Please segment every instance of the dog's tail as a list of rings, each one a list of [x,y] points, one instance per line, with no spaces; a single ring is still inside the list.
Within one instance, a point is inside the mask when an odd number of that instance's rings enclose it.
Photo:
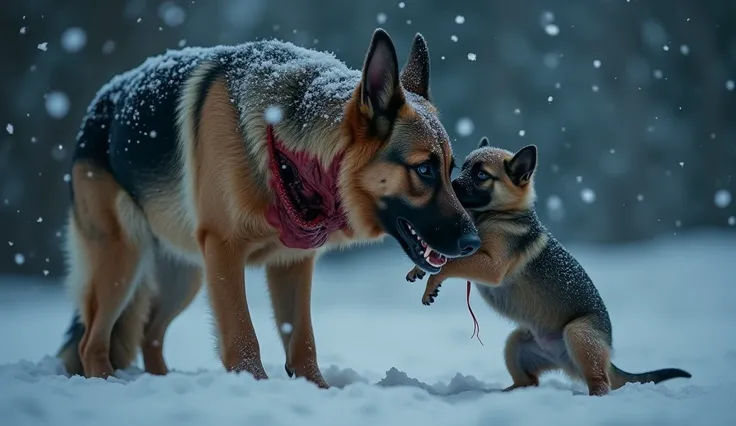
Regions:
[[[647,383],[652,382],[656,384],[674,378],[692,378],[691,374],[683,370],[675,368],[668,368],[650,371],[642,373],[631,373],[621,370],[612,363],[610,372],[612,388],[617,389],[628,383]]]
[[[78,348],[84,334],[85,330],[79,311],[75,310],[72,320],[65,334],[63,343],[56,356],[61,360],[66,370],[69,375],[83,375],[84,373],[82,364]]]

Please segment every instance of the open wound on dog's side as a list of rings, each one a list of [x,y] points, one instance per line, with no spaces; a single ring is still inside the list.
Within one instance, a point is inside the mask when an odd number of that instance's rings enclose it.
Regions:
[[[279,231],[279,239],[286,247],[302,249],[318,248],[326,242],[330,233],[347,227],[347,219],[337,194],[337,177],[342,154],[338,154],[325,169],[316,157],[305,152],[291,152],[275,137],[272,126],[267,126],[267,142],[269,154],[269,165],[271,173],[270,185],[277,197],[269,207],[266,216],[268,223]]]

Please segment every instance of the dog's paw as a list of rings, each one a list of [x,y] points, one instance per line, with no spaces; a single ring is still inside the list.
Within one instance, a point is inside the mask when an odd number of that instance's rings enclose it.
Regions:
[[[438,286],[433,292],[429,294],[425,294],[422,299],[422,303],[426,306],[428,306],[433,303],[438,296],[439,292],[439,287],[441,286]]]
[[[406,276],[406,280],[409,282],[414,282],[417,280],[422,280],[425,276],[426,274],[427,273],[419,268],[413,268]]]

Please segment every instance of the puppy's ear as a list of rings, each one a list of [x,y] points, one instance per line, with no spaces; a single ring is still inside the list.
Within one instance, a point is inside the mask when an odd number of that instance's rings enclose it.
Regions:
[[[477,148],[481,148],[486,147],[490,145],[488,138],[484,136],[480,141],[477,147]]]
[[[411,50],[409,56],[400,76],[401,83],[404,89],[420,96],[430,101],[430,91],[429,87],[430,71],[430,59],[427,45],[425,40],[421,34],[417,33],[414,38]]]
[[[536,167],[537,161],[537,147],[534,145],[530,145],[521,149],[510,159],[504,161],[506,173],[515,185],[520,186],[526,185],[531,179]]]
[[[373,123],[372,127],[379,138],[385,138],[388,134],[396,117],[398,110],[405,101],[399,79],[398,62],[394,45],[390,37],[384,30],[379,28],[375,30],[365,60],[362,73],[361,88],[361,110]]]

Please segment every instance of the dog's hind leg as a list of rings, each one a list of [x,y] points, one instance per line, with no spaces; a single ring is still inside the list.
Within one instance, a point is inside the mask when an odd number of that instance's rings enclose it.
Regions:
[[[181,262],[162,253],[157,253],[155,278],[158,289],[158,296],[154,298],[149,321],[145,328],[145,335],[142,347],[142,354],[146,373],[157,375],[163,375],[168,373],[168,368],[163,355],[163,345],[166,332],[173,319],[189,306],[201,287],[202,281],[202,273],[201,268]]]
[[[311,294],[312,278],[316,256],[309,256],[286,265],[282,264],[269,264],[266,269],[266,274],[275,318],[286,354],[286,369],[289,375],[294,374],[298,377],[303,377],[323,388],[329,387],[321,373],[317,364],[317,356],[311,320]]]
[[[539,345],[530,330],[523,328],[517,328],[508,336],[504,352],[507,369],[512,377],[513,383],[503,391],[509,391],[519,388],[535,386],[539,386],[539,376],[544,372],[558,368],[558,366],[546,355],[544,351]]]
[[[73,211],[68,230],[71,269],[67,284],[75,291],[84,329],[84,333],[78,347],[85,377],[106,377],[114,373],[113,360],[117,367],[125,367],[133,361],[142,336],[143,323],[148,312],[145,293],[136,294],[136,288],[142,272],[147,266],[145,261],[150,250],[150,234],[143,214],[107,171],[87,162],[78,162],[72,168],[73,202]],[[116,333],[125,338],[124,344],[111,348],[113,328],[117,328]]]
[[[569,373],[576,372],[578,377],[583,378],[588,386],[590,395],[601,396],[609,393],[612,385],[608,374],[610,367],[610,347],[605,342],[600,333],[594,326],[594,321],[586,317],[582,317],[572,321],[564,328],[564,339],[568,354],[576,370]]]

